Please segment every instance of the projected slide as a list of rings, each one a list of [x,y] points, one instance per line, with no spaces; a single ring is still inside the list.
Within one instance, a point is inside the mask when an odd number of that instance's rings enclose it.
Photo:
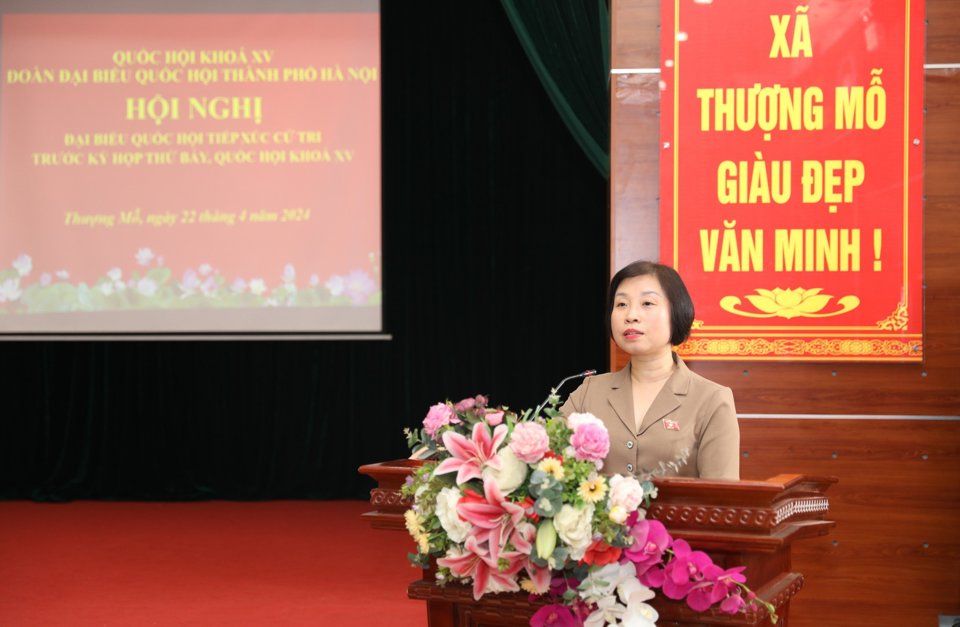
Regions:
[[[381,331],[379,18],[376,2],[328,2],[316,12],[284,13],[206,12],[144,13],[4,12],[0,18],[0,333],[346,332]]]

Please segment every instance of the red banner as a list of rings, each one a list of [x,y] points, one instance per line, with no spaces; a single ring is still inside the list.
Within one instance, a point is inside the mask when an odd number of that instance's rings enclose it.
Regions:
[[[676,0],[663,3],[661,66],[661,259],[679,270],[693,295],[697,313],[691,338],[679,349],[684,358],[717,360],[922,361],[922,139],[924,13],[922,1],[857,3],[828,1]]]

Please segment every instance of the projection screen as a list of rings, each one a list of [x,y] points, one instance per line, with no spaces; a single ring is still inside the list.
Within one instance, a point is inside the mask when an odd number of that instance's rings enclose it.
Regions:
[[[268,334],[381,333],[381,181],[379,3],[374,0],[132,2],[0,1],[0,338],[63,335]]]

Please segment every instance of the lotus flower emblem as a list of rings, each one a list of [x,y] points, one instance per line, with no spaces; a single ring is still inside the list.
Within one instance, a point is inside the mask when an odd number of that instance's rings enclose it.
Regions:
[[[860,298],[850,295],[840,298],[836,303],[840,308],[833,311],[823,312],[835,297],[821,293],[823,288],[806,289],[800,287],[793,289],[775,288],[771,290],[759,288],[755,289],[756,294],[744,296],[758,312],[752,312],[739,309],[743,301],[737,296],[726,296],[720,300],[720,305],[724,310],[737,315],[758,318],[780,317],[790,319],[797,317],[806,317],[819,318],[837,316],[848,312],[859,306]]]

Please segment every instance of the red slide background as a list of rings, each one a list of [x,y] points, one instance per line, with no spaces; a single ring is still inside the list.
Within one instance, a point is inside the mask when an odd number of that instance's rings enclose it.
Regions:
[[[227,280],[261,278],[269,285],[279,282],[288,263],[294,267],[297,284],[370,268],[380,257],[379,15],[342,13],[263,15],[6,15],[3,19],[3,73],[0,147],[0,267],[25,254],[32,258],[32,272],[21,284],[31,283],[44,273],[68,272],[70,282],[94,281],[113,268],[137,269],[136,252],[146,248],[178,277],[207,263]],[[213,117],[234,102],[250,102],[260,99],[260,120],[243,112]],[[71,214],[114,216],[113,227],[76,224]],[[206,119],[190,105],[190,99],[224,97]],[[258,70],[267,78],[273,68],[277,80],[226,82],[228,71],[236,77]],[[186,79],[189,70],[214,71],[218,79],[208,84]],[[234,224],[201,222],[202,212],[234,215]],[[220,132],[255,133],[256,144],[228,135],[225,143],[214,142]],[[112,134],[122,145],[94,145],[99,134]],[[95,71],[112,70],[115,82],[94,82]],[[268,163],[260,151],[282,152],[284,163]],[[139,209],[140,222],[121,223],[121,213]],[[134,147],[134,135],[166,143]],[[217,164],[218,159],[249,158],[253,163]],[[174,225],[149,224],[164,215],[176,218]],[[181,70],[177,82],[159,82],[174,69]],[[312,156],[307,163],[291,162],[303,150]],[[250,218],[257,213],[277,220],[253,223]],[[198,133],[203,143],[190,145],[185,136]],[[137,165],[114,164],[117,159],[140,159]],[[314,81],[289,79],[308,76],[313,67]],[[164,163],[147,163],[149,152]],[[63,159],[79,159],[78,165],[63,164]],[[185,65],[168,61],[193,58]],[[140,99],[155,106],[136,107]]]

